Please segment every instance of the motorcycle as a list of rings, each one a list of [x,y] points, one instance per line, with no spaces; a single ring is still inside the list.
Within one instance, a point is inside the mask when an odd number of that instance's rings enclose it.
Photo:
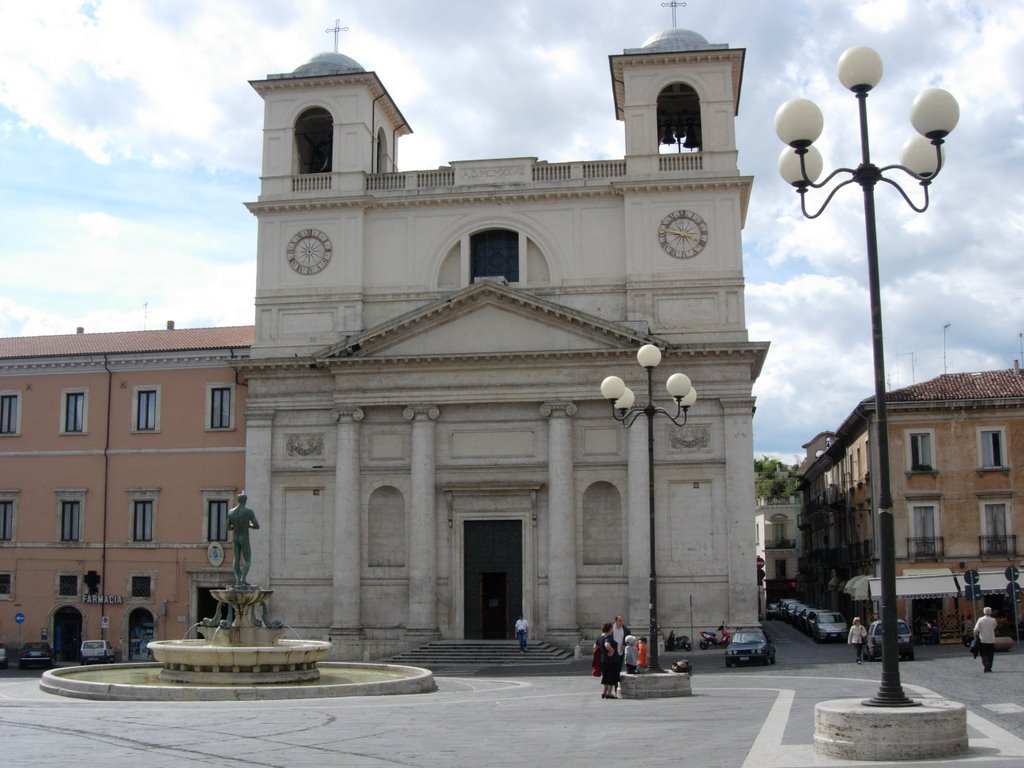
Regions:
[[[717,632],[711,631],[701,631],[700,634],[699,646],[702,651],[712,647],[724,647],[728,645],[731,639],[731,633],[721,624]],[[720,637],[718,633],[722,633]]]

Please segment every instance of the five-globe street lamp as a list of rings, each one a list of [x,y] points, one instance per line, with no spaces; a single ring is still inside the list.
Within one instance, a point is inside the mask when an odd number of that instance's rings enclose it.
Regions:
[[[792,99],[781,106],[775,115],[775,128],[780,139],[788,145],[779,158],[780,175],[800,194],[802,212],[809,220],[820,216],[841,187],[856,183],[863,191],[874,364],[878,477],[873,485],[879,524],[883,666],[879,692],[863,704],[873,706],[912,706],[919,703],[906,698],[901,685],[898,659],[894,528],[892,510],[885,387],[884,353],[879,280],[874,187],[881,181],[894,187],[915,212],[924,212],[929,206],[929,186],[944,165],[943,141],[959,121],[959,107],[954,97],[943,89],[928,88],[914,100],[910,113],[911,122],[918,134],[903,146],[901,163],[879,167],[870,158],[866,98],[882,77],[883,66],[879,55],[871,48],[861,46],[848,49],[840,56],[837,71],[840,82],[855,94],[859,107],[861,162],[856,168],[837,168],[820,183],[816,181],[823,169],[822,157],[813,144],[821,134],[824,121],[819,107],[805,98]],[[924,191],[924,204],[916,205],[898,183],[883,175],[890,171],[900,171],[919,183]],[[823,188],[840,177],[816,212],[807,210],[806,190]]]
[[[654,344],[645,344],[637,351],[637,362],[647,373],[647,403],[641,406],[634,406],[635,395],[618,376],[608,376],[601,382],[601,395],[611,404],[613,418],[628,428],[642,415],[646,416],[647,428],[649,532],[649,601],[650,635],[648,668],[654,672],[662,672],[659,662],[658,645],[655,508],[654,454],[654,414],[662,414],[678,426],[684,426],[687,420],[688,410],[696,402],[697,394],[688,377],[681,373],[671,373],[666,382],[666,388],[676,405],[675,413],[654,405],[653,384],[653,370],[661,363],[662,351]]]

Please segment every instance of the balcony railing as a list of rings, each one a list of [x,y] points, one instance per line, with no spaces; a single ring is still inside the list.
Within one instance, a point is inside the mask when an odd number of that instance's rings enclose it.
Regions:
[[[765,544],[766,549],[796,549],[796,544],[795,540],[789,539],[778,539],[774,541],[770,541]]]
[[[999,535],[997,536],[979,536],[979,553],[981,557],[1016,558],[1017,554],[1015,535]]]
[[[927,559],[940,559],[944,557],[944,537],[915,537],[907,538],[907,546],[908,556],[912,558]]]

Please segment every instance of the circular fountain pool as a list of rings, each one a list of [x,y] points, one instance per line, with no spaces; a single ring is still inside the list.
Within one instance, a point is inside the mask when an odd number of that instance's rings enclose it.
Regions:
[[[44,672],[39,686],[44,692],[76,698],[110,701],[196,701],[263,700],[428,693],[437,689],[432,674],[428,669],[407,666],[367,663],[319,662],[319,679],[295,684],[268,684],[254,685],[238,684],[220,685],[172,683],[161,679],[162,664],[118,664],[99,666],[58,668]]]

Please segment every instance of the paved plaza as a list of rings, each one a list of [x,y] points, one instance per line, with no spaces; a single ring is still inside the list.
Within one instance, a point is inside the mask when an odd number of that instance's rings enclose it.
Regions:
[[[0,672],[0,736],[5,764],[15,766],[65,765],[162,768],[187,765],[286,768],[297,766],[516,766],[591,767],[599,764],[647,766],[763,768],[862,764],[818,758],[813,748],[813,709],[816,702],[838,698],[868,698],[876,692],[882,665],[850,663],[845,645],[817,646],[785,626],[772,626],[778,638],[779,662],[775,667],[725,670],[720,650],[686,654],[695,664],[692,698],[604,701],[584,659],[549,670],[526,666],[439,671],[437,692],[422,695],[292,701],[150,704],[84,701],[51,696],[38,690],[38,674]],[[961,646],[919,648],[916,661],[900,665],[904,688],[914,698],[947,697],[967,704],[970,748],[966,755],[940,763],[944,766],[1024,766],[1024,653],[998,654],[994,673],[986,676]]]

